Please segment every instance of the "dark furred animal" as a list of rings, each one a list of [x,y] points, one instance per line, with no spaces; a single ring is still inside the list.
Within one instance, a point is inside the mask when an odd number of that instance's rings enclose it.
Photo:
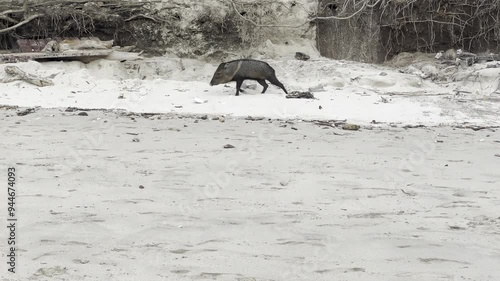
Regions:
[[[275,71],[268,63],[262,61],[249,59],[239,59],[220,64],[215,72],[210,84],[212,86],[227,83],[232,81],[236,81],[236,96],[238,96],[240,91],[243,92],[241,89],[242,82],[245,80],[254,80],[264,87],[262,92],[263,94],[267,90],[268,86],[265,80],[267,80],[271,83],[281,88],[288,95],[287,91],[281,82],[276,78]]]

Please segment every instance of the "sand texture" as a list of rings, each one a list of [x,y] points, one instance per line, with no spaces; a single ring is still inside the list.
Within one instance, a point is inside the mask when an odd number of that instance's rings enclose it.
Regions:
[[[231,118],[211,119],[127,116],[111,112],[87,111],[88,116],[79,116],[80,111],[66,112],[62,109],[43,110],[17,117],[16,110],[0,109],[2,171],[11,166],[18,169],[19,271],[16,275],[6,274],[6,264],[2,261],[2,280],[236,280],[240,281],[291,280],[421,281],[426,280],[500,280],[500,156],[500,132],[487,129],[477,131],[448,127],[420,128],[416,129],[363,127],[357,132],[294,121],[252,121]],[[6,202],[2,191],[2,204]]]

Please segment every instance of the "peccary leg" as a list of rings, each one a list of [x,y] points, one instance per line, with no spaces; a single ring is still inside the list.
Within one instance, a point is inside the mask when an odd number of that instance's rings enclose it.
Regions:
[[[287,91],[281,82],[275,77],[273,77],[268,79],[270,83],[271,83],[279,87],[287,94],[289,93]]]
[[[235,96],[239,96],[239,93],[241,89],[241,86],[243,82],[243,80],[239,79],[237,80],[236,81],[236,92]]]
[[[264,79],[260,79],[256,81],[258,82],[258,83],[263,86],[263,89],[262,94],[265,93],[266,89],[267,91],[268,85],[265,81]]]

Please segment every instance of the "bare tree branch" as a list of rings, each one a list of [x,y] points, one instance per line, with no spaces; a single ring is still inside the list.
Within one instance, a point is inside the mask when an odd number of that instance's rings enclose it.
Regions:
[[[7,10],[0,13],[0,15],[7,15],[13,13],[21,13],[26,11],[26,10],[24,7],[23,9],[11,10]]]
[[[32,15],[20,22],[15,25],[5,28],[0,30],[0,34],[3,33],[5,33],[15,29],[35,19],[44,16],[41,14],[34,14],[36,15]]]
[[[4,15],[0,15],[0,20],[4,20],[9,22],[17,24],[18,22],[17,20],[13,19],[8,16]]]

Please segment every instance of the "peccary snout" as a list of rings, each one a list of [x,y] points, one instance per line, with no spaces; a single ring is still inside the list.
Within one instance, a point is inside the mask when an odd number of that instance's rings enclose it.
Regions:
[[[262,61],[249,59],[240,59],[220,64],[214,74],[210,82],[211,86],[227,83],[232,81],[236,81],[236,96],[238,96],[240,91],[242,92],[241,87],[244,80],[254,80],[264,87],[262,92],[263,94],[267,90],[268,84],[264,81],[266,80],[282,89],[288,95],[287,91],[281,82],[276,78],[275,71],[268,63]]]

